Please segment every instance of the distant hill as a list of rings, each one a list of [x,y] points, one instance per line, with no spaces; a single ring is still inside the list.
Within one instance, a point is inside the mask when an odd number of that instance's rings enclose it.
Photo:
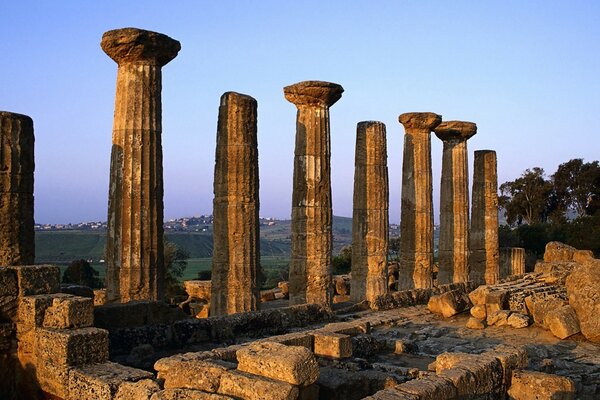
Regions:
[[[80,258],[97,261],[104,258],[104,250],[106,242],[106,231],[74,230],[54,230],[52,231],[36,231],[36,262],[67,263]],[[291,249],[291,220],[274,220],[267,223],[263,223],[260,228],[261,240],[261,256],[289,256]],[[189,252],[191,258],[206,258],[212,256],[212,231],[205,232],[175,232],[166,234],[166,238]],[[334,255],[344,246],[351,243],[352,218],[333,216]]]

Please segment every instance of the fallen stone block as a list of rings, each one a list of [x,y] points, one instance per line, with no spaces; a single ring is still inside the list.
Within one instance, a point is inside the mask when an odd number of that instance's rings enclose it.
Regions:
[[[236,398],[247,399],[276,400],[296,400],[299,394],[299,388],[288,383],[236,370],[228,370],[222,375],[219,389],[219,393]]]
[[[544,255],[544,262],[550,262],[573,261],[573,254],[577,250],[573,247],[557,241],[553,241],[546,244]]]
[[[504,390],[510,386],[513,371],[516,370],[526,368],[528,364],[528,359],[527,352],[524,347],[519,347],[501,344],[495,347],[495,348],[484,353],[486,355],[494,357],[500,361],[503,371],[503,380]]]
[[[580,332],[580,327],[578,319],[574,309],[569,305],[557,309],[549,311],[546,315],[544,323],[557,338],[564,339],[568,337]]]
[[[486,303],[486,299],[487,295],[490,291],[490,287],[486,285],[482,285],[480,286],[479,286],[468,294],[469,298],[471,301],[473,305],[485,305]]]
[[[485,328],[486,326],[485,320],[481,320],[473,317],[470,317],[466,324],[466,327],[470,329],[480,330]]]
[[[202,392],[202,391],[191,389],[183,389],[168,389],[162,390],[153,394],[150,400],[236,400],[231,397],[218,394]]]
[[[340,295],[349,295],[350,293],[350,281],[347,276],[335,276],[334,279],[335,290],[335,294]]]
[[[237,351],[238,370],[279,380],[295,385],[303,387],[313,384],[318,379],[319,373],[319,365],[313,353],[305,347],[289,346],[272,342],[257,342]]]
[[[507,290],[497,289],[493,289],[488,292],[485,299],[486,311],[488,315],[496,311],[505,310],[509,309],[509,294]]]
[[[48,294],[57,293],[60,288],[60,271],[57,266],[49,265],[32,265],[28,266],[12,266],[8,268],[16,272],[18,291],[18,296],[28,296],[42,294]]]
[[[466,293],[461,290],[452,290],[435,296],[431,296],[428,303],[428,309],[434,313],[440,314],[445,318],[451,317],[468,309],[472,305]]]
[[[545,324],[545,320],[547,313],[553,310],[561,308],[566,305],[568,305],[568,302],[562,299],[558,298],[542,298],[535,296],[528,296],[525,300],[530,313],[535,323],[545,328],[548,328]]]
[[[151,379],[142,379],[136,382],[131,382],[127,381],[120,384],[113,400],[149,400],[154,393],[159,392],[161,388],[158,383]]]
[[[310,332],[304,331],[294,332],[282,335],[274,336],[264,339],[258,341],[265,341],[274,342],[289,346],[300,346],[305,347],[311,351],[313,351],[314,345],[314,337]]]
[[[529,316],[519,313],[515,312],[511,313],[507,320],[507,324],[512,327],[517,329],[522,328],[528,327],[530,323],[530,319]]]
[[[94,321],[93,307],[93,299],[84,297],[59,297],[52,300],[52,305],[46,309],[44,317],[43,326],[47,328],[63,329],[82,328],[92,326]]]
[[[419,400],[430,400],[453,399],[457,397],[457,390],[451,381],[439,376],[428,376],[421,379],[414,379],[396,386],[395,389],[399,391],[418,396]]]
[[[599,299],[600,287],[600,260],[595,259],[588,261],[574,269],[567,279],[566,285],[569,302],[577,314],[582,334],[589,340],[593,342],[600,343],[600,303]]]
[[[211,298],[211,290],[212,284],[210,280],[202,281],[204,280],[189,280],[183,282],[184,289],[190,298],[199,300],[203,300],[210,304]]]
[[[595,258],[594,253],[590,250],[576,250],[573,254],[573,261],[579,263],[583,263],[591,260]]]
[[[480,320],[485,320],[487,317],[487,311],[485,305],[474,305],[470,310],[470,314],[475,318],[476,318]]]
[[[508,391],[510,398],[516,400],[529,400],[534,398],[541,400],[575,400],[575,383],[569,378],[545,373],[530,371],[519,370],[513,372],[512,379],[512,383]]]
[[[151,379],[154,375],[147,371],[124,366],[116,363],[108,362],[83,366],[71,369],[69,373],[69,387],[67,400],[86,400],[113,399],[117,392],[120,385],[124,382],[134,382],[146,379]]]
[[[39,328],[35,332],[36,341],[35,350],[36,357],[57,366],[77,366],[96,363],[104,363],[108,358],[108,333],[106,330],[90,327],[71,330],[59,330],[43,328]]]
[[[487,324],[501,327],[499,326],[504,326],[508,324],[508,318],[510,317],[511,313],[510,311],[506,310],[500,310],[490,313],[488,313],[487,320]]]
[[[314,353],[319,356],[334,358],[338,358],[336,359],[351,357],[352,355],[352,341],[351,336],[348,335],[330,332],[314,332]]]
[[[457,398],[464,398],[484,394],[501,396],[503,385],[503,369],[499,360],[495,357],[485,354],[477,355],[462,353],[443,353],[436,358],[436,374],[441,377],[452,381],[457,390]]]
[[[231,368],[212,360],[190,360],[188,361],[181,361],[172,365],[167,369],[159,370],[157,377],[163,381],[164,388],[185,388],[201,390],[207,392],[217,392],[219,388],[221,377],[225,371]]]

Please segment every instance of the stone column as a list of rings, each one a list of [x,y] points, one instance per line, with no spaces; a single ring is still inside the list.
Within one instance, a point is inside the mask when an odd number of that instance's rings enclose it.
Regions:
[[[511,248],[503,248],[499,249],[499,261],[500,269],[499,273],[501,279],[514,275],[520,275],[525,273],[525,248],[509,247]]]
[[[107,263],[106,280],[108,302],[127,302],[135,300],[162,300],[164,283],[163,232],[163,182],[161,132],[161,68],[175,57],[180,49],[180,43],[163,34],[132,28],[107,31],[102,38],[101,47],[118,65],[110,174],[108,224],[108,234],[106,252]]]
[[[403,160],[401,204],[400,239],[401,243],[400,256],[399,289],[422,288],[433,287],[433,217],[431,151],[431,131],[441,123],[441,116],[434,113],[424,112],[400,114],[399,120],[405,129],[405,136]]]
[[[355,167],[352,230],[352,265],[351,300],[356,303],[365,300],[372,302],[377,296],[387,293],[388,270],[387,265],[388,241],[388,215],[389,203],[388,180],[386,134],[386,128],[383,123],[375,121],[358,122],[355,155]]]
[[[437,278],[440,285],[455,282],[467,282],[469,274],[468,261],[469,198],[468,175],[468,163],[467,140],[476,134],[477,129],[476,124],[470,122],[454,121],[447,121],[440,124],[435,130],[436,136],[443,141],[442,173],[441,178],[440,209],[440,233],[438,251],[438,260],[439,270]]]
[[[285,98],[297,106],[297,111],[292,204],[292,244],[289,285],[290,304],[319,303],[330,306],[332,299],[332,268],[331,264],[332,248],[332,211],[330,169],[330,141],[329,108],[342,97],[343,89],[339,84],[317,81],[304,81],[284,88]]]
[[[29,116],[13,113],[0,111],[0,267],[18,265],[29,265],[34,263],[35,251],[34,220],[34,140],[33,121]]]
[[[213,227],[213,245],[211,299],[211,316],[223,315],[256,310],[259,304],[259,290],[257,279],[259,264],[259,188],[257,130],[257,101],[249,96],[233,92],[227,92],[221,97],[217,133],[216,158],[214,178]]]
[[[474,153],[474,173],[473,178],[471,227],[470,234],[470,280],[478,284],[495,284],[499,278],[498,221],[497,169],[496,152],[489,150],[481,150]]]

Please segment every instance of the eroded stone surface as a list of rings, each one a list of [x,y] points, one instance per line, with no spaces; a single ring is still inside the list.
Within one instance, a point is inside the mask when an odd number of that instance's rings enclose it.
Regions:
[[[566,280],[566,284],[569,302],[575,311],[579,321],[582,334],[589,340],[600,344],[600,260],[593,259],[575,268]]]
[[[511,399],[518,400],[529,400],[533,398],[539,399],[558,400],[568,400],[575,399],[575,386],[572,380],[568,378],[555,375],[532,371],[514,371],[512,377],[512,384],[509,389],[508,393]]]
[[[105,297],[108,302],[126,302],[134,300],[163,300],[164,273],[163,236],[163,203],[161,85],[161,67],[174,58],[180,49],[179,42],[159,33],[132,28],[126,28],[105,32],[100,46],[118,65],[117,81],[110,172],[108,223],[106,253],[107,264],[106,279],[107,292]]]
[[[289,273],[289,296],[291,305],[307,303],[320,303],[330,307],[332,300],[331,280],[332,228],[329,108],[340,98],[343,91],[341,86],[333,83],[317,81],[305,81],[284,88],[285,98],[297,106],[296,133],[292,203],[292,246]]]
[[[259,303],[258,273],[259,269],[259,190],[257,128],[257,101],[249,96],[233,92],[226,92],[221,98],[217,131],[217,144],[214,177],[212,282],[211,292],[210,313],[215,316],[257,310]]]
[[[433,284],[433,204],[432,195],[433,189],[431,163],[431,131],[441,123],[441,116],[437,114],[424,112],[426,113],[406,113],[400,115],[399,120],[405,129],[404,152],[403,161],[401,205],[401,238],[399,289],[422,288],[430,288]]]
[[[372,302],[378,296],[387,293],[387,283],[388,273],[387,264],[388,242],[388,210],[389,206],[386,133],[386,129],[383,123],[375,121],[358,122],[356,143],[352,231],[352,289],[350,293],[352,301],[359,302],[365,300]]]

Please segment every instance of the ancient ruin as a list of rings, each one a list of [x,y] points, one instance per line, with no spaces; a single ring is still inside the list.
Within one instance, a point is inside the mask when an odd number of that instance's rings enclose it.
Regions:
[[[298,107],[292,213],[292,263],[289,280],[259,294],[257,103],[252,97],[232,92],[223,94],[219,111],[214,189],[214,252],[212,281],[193,280],[183,283],[190,298],[178,304],[166,304],[160,296],[162,256],[162,186],[160,68],[177,55],[179,43],[161,34],[130,28],[105,33],[101,47],[119,64],[111,165],[109,214],[110,304],[101,304],[100,295],[89,288],[60,285],[61,269],[53,265],[21,265],[33,263],[33,123],[29,117],[1,112],[0,185],[2,215],[0,230],[0,400],[325,400],[600,399],[600,262],[593,253],[558,242],[547,242],[542,259],[526,269],[524,248],[498,249],[498,214],[496,152],[475,151],[469,263],[465,252],[467,212],[466,138],[475,132],[474,124],[442,121],[434,113],[402,113],[399,121],[405,126],[400,269],[387,264],[388,202],[386,131],[383,123],[370,121],[358,123],[356,148],[352,274],[331,276],[332,224],[330,173],[329,109],[342,95],[341,85],[311,80],[284,88],[286,98]],[[433,279],[433,221],[430,134],[434,128],[445,143],[442,185],[443,258],[452,268],[440,266],[441,279]],[[397,272],[402,280],[398,291],[395,285]]]
[[[474,152],[474,164],[471,219],[469,243],[470,255],[469,263],[470,267],[470,280],[478,284],[495,284],[499,278],[498,218],[498,205],[497,164],[495,151],[487,150],[480,150]]]
[[[317,81],[304,81],[284,88],[285,98],[297,107],[292,203],[292,247],[289,274],[289,292],[290,304],[317,303],[328,305],[332,302],[331,284],[332,280],[331,260],[332,254],[332,223],[331,188],[329,108],[341,98],[344,89],[339,84]]]
[[[440,235],[438,249],[438,257],[439,271],[437,277],[439,283],[464,282],[469,281],[469,267],[468,263],[469,249],[469,212],[468,161],[467,140],[476,134],[477,128],[476,124],[470,122],[456,121],[447,121],[442,123],[435,128],[435,134],[443,143],[442,170],[440,200]]]
[[[34,139],[33,122],[31,118],[25,115],[7,112],[0,112],[0,266],[33,264],[35,255],[34,224]]]
[[[161,68],[175,57],[180,49],[180,43],[163,34],[132,28],[107,31],[102,37],[101,46],[105,53],[118,64],[110,173],[106,281],[107,289],[106,298],[108,302],[126,302],[134,300],[162,300],[164,267],[163,252],[163,202],[161,85]]]
[[[399,275],[399,288],[428,288],[433,286],[433,203],[432,194],[433,188],[431,162],[431,131],[441,123],[441,116],[433,113],[406,113],[400,115],[399,120],[405,129],[402,175],[401,214],[401,241]]]
[[[386,130],[384,123],[374,121],[358,122],[355,155],[355,163],[352,238],[352,265],[351,298],[352,302],[372,301],[378,296],[387,293],[388,285],[388,270],[387,265],[389,220],[388,215],[389,201],[387,159]]]
[[[210,314],[214,316],[256,310],[259,303],[259,289],[257,283],[260,253],[259,242],[259,189],[257,131],[257,102],[253,97],[232,92],[227,92],[221,97],[217,133],[217,143],[214,179],[213,230],[212,286],[211,293]]]

